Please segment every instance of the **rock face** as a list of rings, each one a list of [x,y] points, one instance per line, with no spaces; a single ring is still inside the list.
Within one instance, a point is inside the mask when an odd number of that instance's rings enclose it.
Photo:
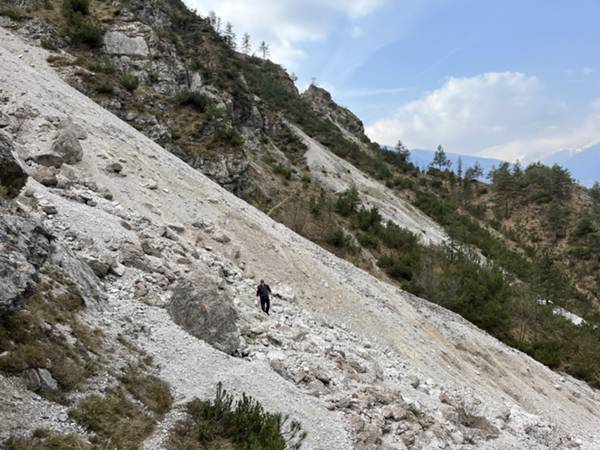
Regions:
[[[217,277],[201,273],[197,273],[190,278],[179,282],[176,286],[169,307],[169,311],[174,321],[192,335],[205,341],[217,349],[229,354],[234,354],[240,348],[240,333],[238,329],[238,314],[231,297],[230,293],[220,287],[221,280]]]
[[[108,31],[104,37],[104,43],[107,53],[114,55],[121,55],[145,57],[149,56],[149,49],[147,44],[143,37],[140,36],[130,37],[126,34],[120,31]]]
[[[19,163],[15,158],[13,154],[13,145],[9,138],[4,134],[0,132],[0,186],[3,187],[6,192],[4,193],[8,198],[12,198],[16,197],[27,182],[27,175]]]
[[[53,250],[50,235],[34,221],[18,215],[10,210],[7,205],[0,205],[0,286],[0,314],[9,310],[20,309],[27,297],[35,292],[35,287],[38,281],[38,271],[44,264]]]
[[[349,110],[338,105],[334,102],[330,93],[323,89],[312,84],[301,96],[309,101],[313,109],[356,137],[359,140],[365,140],[365,134],[364,126],[361,120]]]

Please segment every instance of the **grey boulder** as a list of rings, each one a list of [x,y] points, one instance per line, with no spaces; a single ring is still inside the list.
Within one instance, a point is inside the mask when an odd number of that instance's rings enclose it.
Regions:
[[[0,189],[8,198],[15,198],[26,184],[28,176],[14,156],[14,147],[10,139],[4,134],[0,132],[0,186],[4,189]]]
[[[238,313],[233,303],[231,295],[223,286],[222,280],[215,276],[203,273],[196,273],[189,278],[181,280],[176,285],[168,309],[171,316],[175,322],[192,335],[203,340],[219,350],[229,354],[235,354],[240,347],[240,334],[238,326]]]

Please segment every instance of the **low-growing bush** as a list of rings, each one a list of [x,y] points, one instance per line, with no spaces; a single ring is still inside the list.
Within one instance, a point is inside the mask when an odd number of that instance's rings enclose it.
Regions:
[[[193,91],[182,91],[173,98],[175,103],[181,106],[189,106],[195,109],[200,112],[205,112],[207,108],[210,103],[210,99],[205,95],[201,93]]]
[[[187,406],[188,417],[178,422],[172,429],[169,436],[168,450],[222,448],[233,448],[245,450],[299,450],[307,435],[302,429],[301,424],[277,413],[272,413],[265,411],[261,404],[244,393],[237,401],[232,395],[227,393],[219,382],[215,398],[211,401],[192,400]],[[215,446],[218,442],[222,447]]]
[[[135,76],[129,73],[124,73],[126,74],[123,74],[120,80],[121,85],[128,91],[133,92],[138,88],[140,83],[138,77]]]
[[[63,15],[68,18],[75,14],[88,15],[90,11],[90,0],[63,0],[62,7]]]
[[[154,424],[154,420],[137,406],[126,398],[125,393],[119,389],[109,391],[105,396],[93,394],[80,401],[76,406],[69,410],[69,417],[96,434],[92,442],[102,448],[117,448],[121,450],[138,450],[144,440],[152,431]]]
[[[103,38],[105,31],[96,21],[79,13],[76,13],[69,17],[66,30],[74,45],[85,45],[91,48],[100,48],[103,44]]]
[[[3,447],[7,450],[92,450],[92,446],[84,441],[78,436],[70,434],[62,434],[44,429],[35,429],[30,438],[18,437],[10,437]]]
[[[26,19],[27,15],[25,11],[18,7],[10,5],[0,4],[0,16],[4,16],[9,18],[15,21],[19,22]]]
[[[136,399],[140,401],[156,414],[161,416],[168,412],[171,408],[173,403],[173,398],[171,394],[169,386],[166,382],[155,376],[143,373],[139,368],[130,367],[121,379],[123,385]]]

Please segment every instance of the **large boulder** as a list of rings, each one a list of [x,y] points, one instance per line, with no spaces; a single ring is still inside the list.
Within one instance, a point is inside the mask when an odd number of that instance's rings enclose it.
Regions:
[[[145,39],[141,36],[135,36],[131,37],[120,31],[108,31],[104,37],[104,43],[106,52],[112,55],[122,56],[126,56],[149,57],[149,49]]]
[[[80,131],[71,122],[67,122],[60,130],[56,136],[49,150],[36,155],[33,159],[39,164],[44,166],[51,167],[60,168],[63,163],[74,165],[81,161],[83,156],[83,150],[79,141]]]
[[[188,279],[181,280],[176,285],[168,309],[174,321],[192,335],[205,341],[217,349],[229,354],[235,354],[240,346],[240,334],[238,326],[238,313],[234,306],[230,293],[224,288],[222,280],[218,277],[203,273],[196,273]]]
[[[0,194],[12,199],[17,196],[26,183],[28,176],[14,156],[14,147],[10,139],[4,134],[0,132]]]

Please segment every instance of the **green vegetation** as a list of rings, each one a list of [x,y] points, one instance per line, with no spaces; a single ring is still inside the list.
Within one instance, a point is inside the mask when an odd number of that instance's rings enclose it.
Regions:
[[[129,400],[122,389],[118,388],[109,391],[103,396],[93,394],[82,400],[68,412],[71,418],[95,433],[92,442],[98,446],[123,450],[138,450],[145,437],[151,433],[154,425],[154,419]]]
[[[62,11],[67,23],[66,26],[66,33],[72,40],[73,44],[78,45],[84,45],[93,48],[97,48],[101,47],[103,42],[104,30],[90,14],[89,0],[63,0]]]
[[[77,315],[83,305],[83,300],[75,287],[62,281],[59,274],[53,274],[53,278],[60,281],[48,281],[38,285],[37,291],[28,301],[27,307],[20,311],[10,312],[0,316],[0,353],[5,353],[0,359],[0,371],[15,374],[28,369],[41,368],[49,370],[59,385],[59,392],[39,392],[52,400],[63,401],[64,393],[76,388],[87,378],[96,373],[99,359],[104,350],[101,338],[97,332],[91,330],[80,322]],[[69,327],[76,342],[70,343],[59,329],[64,326]]]
[[[266,412],[260,403],[244,394],[237,400],[222,387],[219,383],[214,401],[194,400],[187,405],[188,417],[176,424],[170,432],[168,450],[188,449],[192,450],[206,450],[214,448],[233,448],[241,450],[270,450],[299,449],[306,436],[298,422],[292,421],[280,414]]]
[[[123,86],[128,92],[133,92],[138,88],[140,83],[139,78],[129,73],[126,73],[121,76],[120,82],[122,87]]]
[[[12,5],[0,4],[0,16],[4,16],[9,18],[17,22],[24,21],[27,17],[26,12],[22,9],[18,7]]]
[[[5,450],[92,450],[92,446],[87,443],[77,436],[69,434],[61,434],[45,429],[35,429],[30,438],[19,438],[11,437],[5,444]]]
[[[183,91],[174,96],[174,101],[177,105],[184,106],[189,106],[202,113],[206,111],[208,107],[211,102],[209,98],[205,95],[198,92],[190,91]]]
[[[169,386],[166,382],[155,376],[143,373],[139,368],[129,367],[124,375],[121,379],[122,384],[137,400],[141,402],[152,411],[159,416],[166,414],[172,408],[173,400]]]

